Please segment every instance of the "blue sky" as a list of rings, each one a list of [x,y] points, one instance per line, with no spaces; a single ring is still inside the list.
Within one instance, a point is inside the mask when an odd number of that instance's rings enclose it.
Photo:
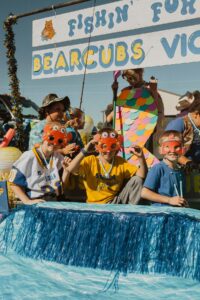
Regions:
[[[33,80],[31,78],[32,38],[32,21],[38,19],[49,16],[54,15],[53,11],[19,19],[17,25],[14,26],[16,46],[16,56],[18,63],[18,77],[20,81],[20,89],[22,95],[34,101],[40,105],[45,95],[51,92],[56,93],[60,96],[68,95],[71,100],[72,106],[79,106],[83,77],[82,75],[47,79]],[[177,65],[146,68],[144,77],[147,82],[153,74],[158,80],[158,85],[160,89],[164,89],[179,94],[183,94],[188,90],[192,91],[200,88],[200,63],[183,64]],[[83,102],[82,106],[86,114],[90,115],[94,119],[95,123],[102,120],[102,112],[112,100],[111,84],[113,79],[111,71],[106,73],[92,74],[87,75],[85,84]],[[19,14],[61,3],[69,2],[65,0],[8,0],[1,6],[0,19],[1,24],[0,29],[0,80],[1,94],[6,93],[10,93],[9,86],[9,81],[7,73],[6,54],[3,42],[5,35],[3,29],[3,22],[10,13]],[[93,5],[93,0],[86,3],[68,8],[60,9],[56,11],[57,14],[89,7]],[[114,1],[97,0],[95,4],[99,5],[105,3],[109,3]],[[121,78],[119,81],[120,88],[123,88],[126,84]]]

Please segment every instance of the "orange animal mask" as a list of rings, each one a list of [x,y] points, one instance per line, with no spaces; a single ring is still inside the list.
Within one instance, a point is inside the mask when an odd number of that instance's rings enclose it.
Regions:
[[[96,146],[96,150],[99,152],[106,152],[115,151],[119,151],[122,145],[123,139],[124,138],[120,135],[119,135],[113,131],[109,132],[105,130],[100,134],[96,134],[94,137],[97,143]]]
[[[66,133],[66,131],[65,127],[58,124],[47,124],[44,128],[43,137],[43,141],[47,141],[48,143],[56,146],[60,146],[60,148],[62,148],[66,146],[68,142],[72,139],[72,134],[70,133]]]

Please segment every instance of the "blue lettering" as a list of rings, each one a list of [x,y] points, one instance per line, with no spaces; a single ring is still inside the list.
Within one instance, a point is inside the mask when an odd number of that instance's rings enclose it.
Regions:
[[[128,10],[129,6],[128,5],[124,5],[123,8],[117,7],[116,7],[115,11],[116,9],[117,17],[116,22],[119,23],[123,22],[122,21],[126,22],[128,19]]]
[[[78,20],[78,27],[79,31],[81,28],[82,30],[83,24],[82,20],[83,16],[84,15],[80,14],[77,16]]]
[[[82,54],[82,63],[84,67],[85,65],[87,69],[92,69],[96,68],[97,64],[98,63],[94,61],[91,57],[91,54],[88,54],[92,52],[93,53],[92,56],[93,55],[98,52],[98,47],[94,46],[90,46],[88,49],[88,47],[84,49],[84,50]],[[92,60],[92,64],[91,62]]]
[[[129,59],[129,55],[127,50],[128,48],[127,44],[124,42],[118,42],[117,44],[116,42],[115,57],[115,65],[120,67],[126,65]]]
[[[179,0],[172,0],[172,2],[171,4],[171,0],[166,0],[165,3],[165,8],[168,13],[174,13],[177,9],[179,4]]]
[[[95,14],[96,18],[96,25],[95,23],[96,28],[100,27],[101,26],[105,26],[106,24],[106,17],[105,19],[106,14],[106,10],[101,10],[101,12],[97,11]]]
[[[188,41],[188,47],[193,54],[200,54],[200,45],[198,48],[195,44],[195,40],[198,38],[200,38],[200,30],[199,30],[195,32],[190,36],[190,37]]]
[[[114,19],[113,21],[114,17],[114,13],[109,13],[109,21],[108,28],[111,29],[114,27]]]
[[[94,28],[93,23],[93,17],[86,17],[84,21],[85,27],[85,34],[87,34],[93,32]]]
[[[70,71],[72,71],[73,73],[75,66],[80,70],[84,69],[83,68],[82,64],[81,63],[81,51],[77,48],[75,49],[70,50],[69,56],[70,58]]]
[[[143,41],[140,39],[135,40],[131,45],[131,48],[133,53],[133,57],[132,55],[131,60],[132,64],[137,65],[139,65],[144,61],[145,57],[145,53],[143,49],[142,50]]]
[[[109,48],[105,50],[105,47],[101,45],[99,48],[99,63],[101,67],[106,68],[110,67],[113,63],[114,57],[114,49],[113,44],[109,44],[108,47]]]
[[[153,16],[152,21],[154,22],[158,22],[160,19],[161,9],[163,6],[164,4],[165,8],[165,11],[168,13],[175,13],[177,10],[180,4],[181,0],[163,0],[163,4],[161,1],[156,2],[151,5],[151,9],[153,10]],[[194,5],[196,2],[196,0],[182,0],[182,4],[181,13],[183,15],[190,14],[194,14],[196,11]]]
[[[161,44],[162,44],[164,49],[166,53],[169,58],[173,58],[175,54],[179,41],[180,41],[181,52],[181,56],[183,57],[187,56],[188,49],[189,49],[191,53],[199,55],[200,53],[200,47],[198,43],[196,43],[197,39],[199,40],[200,38],[200,30],[199,30],[195,32],[187,39],[187,35],[184,33],[180,35],[178,34],[176,34],[174,38],[171,47],[169,44],[166,38],[162,38],[161,40]]]
[[[187,8],[188,6],[188,11],[190,14],[194,14],[196,11],[195,7],[194,9],[194,5],[196,1],[197,0],[182,0],[183,4],[183,6],[181,12],[182,15],[186,15],[187,13]]]
[[[68,23],[69,27],[69,36],[73,36],[74,34],[74,32],[76,21],[75,19],[71,19]]]
[[[182,34],[181,37],[181,56],[185,57],[187,54],[187,35],[186,34]]]
[[[63,51],[60,51],[57,58],[55,65],[55,66],[54,72],[55,74],[59,72],[57,71],[63,70],[67,71],[65,72],[69,71],[69,67]]]
[[[151,5],[151,9],[153,10],[153,17],[152,21],[155,22],[157,22],[161,19],[159,18],[161,17],[157,16],[161,14],[161,10],[160,8],[162,7],[162,3],[157,2]]]
[[[41,74],[43,70],[42,58],[41,55],[37,54],[33,56],[32,61],[32,68],[34,77],[36,74],[36,76]]]
[[[166,53],[169,58],[173,58],[175,54],[175,52],[177,48],[180,38],[180,35],[176,34],[173,40],[171,47],[170,46],[166,38],[163,38],[161,39],[161,43]]]
[[[44,74],[50,74],[54,71],[53,70],[50,66],[52,65],[52,61],[48,58],[52,58],[53,57],[53,53],[51,52],[47,52],[49,53],[45,53],[43,57],[43,70]]]

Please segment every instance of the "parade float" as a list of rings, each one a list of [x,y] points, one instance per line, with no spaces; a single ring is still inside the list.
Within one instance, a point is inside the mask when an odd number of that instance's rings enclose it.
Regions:
[[[162,208],[153,208],[149,206],[111,205],[89,205],[81,203],[64,203],[47,203],[34,206],[19,206],[14,209],[7,207],[2,211],[0,228],[1,296],[10,299],[122,299],[192,299],[196,300],[200,298],[199,282],[200,278],[200,214],[198,210],[166,207]],[[104,54],[106,43],[96,42],[81,46],[79,51],[72,46],[66,55],[66,49],[54,49],[53,57],[42,50],[34,51],[32,78],[70,75],[82,73],[103,71],[174,63],[179,63],[181,56],[171,62],[177,47],[170,47],[168,42],[169,34],[173,37],[177,31],[173,28],[171,32],[154,33],[117,40],[109,41],[110,53],[117,56],[109,59]],[[177,13],[175,6],[170,9],[168,1],[165,1],[165,9],[160,2],[161,11],[158,7],[158,1],[151,8],[142,0],[137,8],[134,1],[122,1],[104,5],[104,27],[101,28],[100,16],[101,8],[94,6],[88,11],[75,12],[69,23],[69,38],[74,39],[94,35],[101,35],[106,26],[110,33],[132,29],[134,17],[128,18],[130,9],[134,16],[140,15],[142,5],[146,17],[137,23],[140,28],[148,26],[151,19],[151,25],[161,24],[195,18],[195,14],[187,13],[187,8],[182,4],[182,13]],[[142,147],[153,132],[157,119],[157,112],[154,99],[143,89],[121,93],[116,100],[116,127],[125,137],[121,155],[129,155],[126,149],[136,138]],[[4,22],[7,32],[6,45],[8,49],[9,67],[13,100],[13,114],[19,118],[16,128],[18,136],[17,145],[23,152],[23,128],[19,101],[20,93],[16,73],[17,67],[14,55],[14,49],[12,25],[19,19],[31,13],[10,17]],[[63,37],[57,33],[56,21],[53,16],[50,20],[36,20],[33,26],[38,29],[39,34],[35,34],[34,47],[62,41]],[[156,57],[156,63],[151,54],[145,57],[145,50],[152,48],[143,41],[149,36],[152,36],[152,43],[156,45],[156,35],[161,42],[156,51],[163,53],[159,47],[163,46],[165,56]],[[188,181],[188,195],[199,200],[199,174],[194,174]],[[1,161],[11,163],[20,155],[20,149],[0,148]],[[194,42],[197,35],[196,26],[187,29],[187,35],[193,35],[193,40],[188,45],[189,53],[185,61],[199,60],[194,53]],[[33,14],[88,1],[74,1],[69,3],[44,9]],[[181,46],[184,47],[184,27],[177,32],[176,44],[182,39]],[[150,165],[155,163],[156,158],[146,149],[146,157]],[[84,27],[88,23],[80,20],[93,20],[95,15],[97,27]],[[4,185],[1,189],[1,208],[9,198],[4,196]],[[68,69],[67,58],[69,54],[81,60],[73,59]],[[51,60],[54,68],[48,69],[50,65],[43,63]],[[12,159],[4,153],[5,149],[12,154]],[[135,135],[128,134],[131,130],[137,131]],[[93,59],[98,52],[98,63]],[[118,20],[114,27],[114,17]],[[193,6],[192,2],[186,5]]]

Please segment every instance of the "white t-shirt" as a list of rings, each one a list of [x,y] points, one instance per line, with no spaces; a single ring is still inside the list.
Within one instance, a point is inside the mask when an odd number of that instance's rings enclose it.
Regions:
[[[63,156],[60,154],[55,152],[52,156],[48,164],[47,165],[39,149],[33,148],[34,149],[24,152],[21,156],[13,165],[9,178],[9,182],[21,186],[25,191],[30,198],[36,198],[41,197],[45,195],[51,194],[55,194],[59,195],[62,190],[62,183],[59,175],[59,171],[62,167]]]

